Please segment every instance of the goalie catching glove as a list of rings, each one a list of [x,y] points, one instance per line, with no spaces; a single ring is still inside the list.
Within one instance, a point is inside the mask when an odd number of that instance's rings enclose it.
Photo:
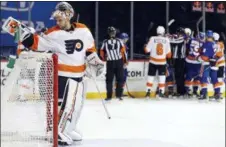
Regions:
[[[92,54],[91,52],[91,54],[87,56],[88,66],[89,66],[88,69],[90,72],[87,73],[87,70],[86,72],[88,77],[92,76],[92,73],[90,73],[91,71],[89,68],[93,69],[91,70],[94,71],[96,77],[100,76],[104,71],[104,69],[105,65],[103,61],[102,62],[94,51]]]

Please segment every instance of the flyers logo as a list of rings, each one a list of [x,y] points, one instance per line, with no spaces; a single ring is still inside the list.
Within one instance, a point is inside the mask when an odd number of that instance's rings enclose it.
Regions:
[[[34,2],[11,2],[3,1],[5,2],[1,2],[1,10],[10,11],[18,11],[16,12],[21,11],[19,12],[24,11],[22,12],[27,11],[28,11],[30,7],[31,10],[34,5]]]
[[[78,52],[80,52],[83,48],[84,45],[82,41],[78,39],[74,40],[65,40],[65,42],[66,50],[67,54],[73,54],[75,50]]]

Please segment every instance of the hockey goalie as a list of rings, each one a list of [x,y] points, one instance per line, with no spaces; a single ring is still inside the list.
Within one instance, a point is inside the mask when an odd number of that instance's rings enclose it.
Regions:
[[[58,144],[64,144],[69,145],[73,143],[73,141],[77,141],[82,139],[81,134],[77,130],[76,126],[80,116],[84,101],[85,97],[84,78],[86,67],[86,63],[96,68],[97,76],[102,73],[104,67],[104,63],[100,60],[96,52],[94,41],[94,39],[90,31],[84,24],[71,22],[71,19],[74,15],[74,11],[72,7],[69,3],[65,2],[61,2],[56,5],[55,10],[50,18],[56,20],[57,25],[52,27],[48,29],[41,35],[31,33],[29,29],[21,28],[20,39],[21,44],[30,50],[35,51],[50,51],[58,55],[58,93],[60,105],[58,128]],[[20,23],[15,23],[9,25],[7,32],[13,35],[13,29],[18,26],[22,28],[22,25],[17,25]],[[28,81],[21,81],[23,85],[23,83]]]

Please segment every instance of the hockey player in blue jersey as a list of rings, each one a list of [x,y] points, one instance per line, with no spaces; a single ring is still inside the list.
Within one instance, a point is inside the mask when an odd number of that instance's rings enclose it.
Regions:
[[[198,61],[202,62],[201,63],[200,75],[201,77],[200,81],[201,83],[201,88],[199,100],[203,100],[207,99],[208,92],[207,90],[208,78],[210,75],[210,60],[214,58],[215,53],[214,51],[215,47],[215,43],[213,39],[213,31],[209,30],[206,33],[206,40],[203,44],[200,50],[200,55],[198,57]]]
[[[194,93],[194,95],[198,96],[198,87],[200,83],[200,77],[198,76],[200,71],[201,65],[201,63],[195,59],[200,55],[199,50],[203,43],[200,39],[201,37],[203,40],[204,36],[200,33],[198,37],[196,38],[191,38],[187,46],[187,55],[185,60],[186,62],[186,68],[185,81],[186,93],[188,97],[191,97]]]
[[[119,37],[121,39],[124,44],[126,48],[126,56],[127,54],[126,58],[128,59],[128,51],[129,49],[127,43],[129,39],[129,37],[127,33],[121,33]],[[124,75],[123,82],[125,84],[123,84],[125,88],[126,84],[127,76],[128,75],[127,66],[124,66]]]

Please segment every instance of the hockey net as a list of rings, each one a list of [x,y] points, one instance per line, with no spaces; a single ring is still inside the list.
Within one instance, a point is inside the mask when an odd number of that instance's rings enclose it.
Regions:
[[[6,147],[36,147],[34,146],[43,147],[57,147],[57,139],[58,135],[57,131],[58,119],[57,121],[58,111],[58,86],[57,55],[53,54],[45,53],[23,52],[16,61],[13,69],[7,79],[4,86],[1,86],[1,146]]]

